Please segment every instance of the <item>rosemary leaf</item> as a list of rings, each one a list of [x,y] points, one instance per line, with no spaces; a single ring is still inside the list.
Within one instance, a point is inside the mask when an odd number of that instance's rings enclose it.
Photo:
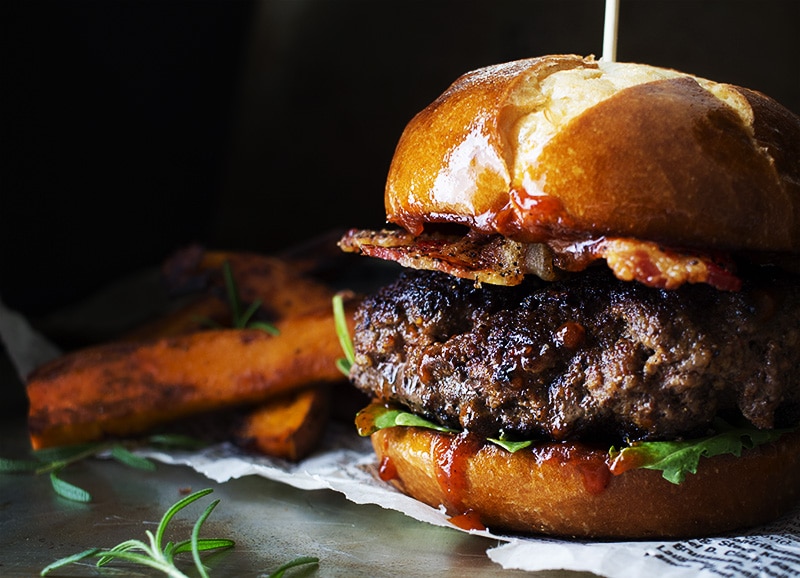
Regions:
[[[170,520],[183,508],[214,490],[206,489],[194,493],[184,498],[169,508],[162,518],[155,535],[148,530],[144,531],[149,543],[133,539],[125,541],[109,549],[92,548],[71,556],[60,559],[44,568],[41,572],[42,577],[55,569],[89,558],[97,558],[97,567],[105,566],[113,561],[122,560],[156,569],[173,578],[186,578],[186,575],[174,564],[174,555],[180,552],[192,551],[196,567],[202,577],[207,578],[208,574],[200,558],[200,552],[234,546],[234,541],[226,539],[199,539],[200,528],[218,503],[218,499],[207,507],[194,526],[191,539],[175,544],[168,542],[162,551],[161,542]]]
[[[208,506],[195,523],[191,536],[191,552],[197,569],[202,578],[208,578],[208,575],[200,557],[200,549],[198,544],[199,538],[199,532],[202,525],[220,501],[216,500]]]
[[[302,556],[304,557],[299,557],[286,563],[281,566],[274,572],[269,575],[268,578],[282,578],[287,570],[296,567],[303,565],[318,564],[320,559],[314,557]]]
[[[40,571],[40,576],[44,576],[50,572],[76,562],[95,556],[101,550],[98,548],[91,548],[79,553],[66,557],[60,559],[50,564]]]
[[[50,472],[51,485],[56,493],[63,498],[82,503],[87,503],[91,501],[91,494],[85,490],[61,479],[57,474],[59,470]]]
[[[0,458],[0,473],[9,473],[34,472],[41,464],[41,462],[34,460],[26,460],[14,459]]]
[[[112,447],[111,452],[111,456],[118,461],[124,464],[137,469],[149,471],[154,471],[156,468],[155,463],[146,458],[136,455],[123,446],[118,444]]]
[[[208,445],[208,443],[193,437],[181,434],[154,434],[147,437],[146,441],[153,446],[170,449],[179,449],[194,450],[202,448]]]

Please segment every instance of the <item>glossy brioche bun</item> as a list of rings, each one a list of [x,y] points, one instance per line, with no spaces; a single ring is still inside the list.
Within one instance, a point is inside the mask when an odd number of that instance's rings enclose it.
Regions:
[[[372,434],[372,443],[390,482],[403,492],[436,508],[443,504],[451,516],[469,512],[493,532],[541,533],[565,537],[632,539],[695,537],[758,525],[779,517],[800,500],[800,433],[783,435],[776,443],[745,450],[739,458],[729,455],[701,459],[697,474],[689,474],[679,486],[663,479],[659,470],[634,469],[612,476],[604,466],[607,452],[579,446],[568,453],[570,445],[550,444],[541,449],[524,449],[511,454],[491,443],[474,448],[457,446],[457,437],[414,427],[392,427]]]
[[[663,68],[627,63],[608,63],[572,55],[557,55],[511,62],[480,69],[464,75],[409,123],[399,142],[388,175],[385,199],[388,220],[418,235],[426,222],[451,222],[529,242],[565,237],[616,236],[642,239],[678,246],[708,249],[798,252],[800,243],[800,119],[778,103],[752,90],[713,82]]]

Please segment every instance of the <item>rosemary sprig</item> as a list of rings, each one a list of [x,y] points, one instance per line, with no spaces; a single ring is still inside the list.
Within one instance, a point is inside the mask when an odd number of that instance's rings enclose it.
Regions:
[[[134,454],[123,442],[115,441],[43,449],[32,453],[32,459],[23,460],[0,458],[0,474],[29,473],[36,475],[48,474],[53,488],[57,495],[69,500],[80,502],[90,502],[92,497],[89,492],[61,478],[61,473],[66,467],[83,460],[108,452],[111,457],[124,465],[146,471],[153,471],[156,467],[155,463],[148,459]],[[145,445],[174,448],[198,448],[199,441],[183,436],[158,434],[151,436],[139,442],[129,442],[130,445]]]
[[[242,329],[247,328],[260,329],[276,336],[280,332],[273,324],[261,321],[251,321],[252,317],[261,305],[262,301],[258,299],[250,304],[242,313],[243,302],[242,304],[237,287],[235,282],[229,261],[224,261],[222,265],[222,269],[228,300],[231,308],[232,324],[233,328]]]
[[[190,552],[196,570],[201,577],[208,578],[208,572],[201,558],[201,553],[216,550],[231,548],[236,544],[233,540],[224,538],[199,538],[200,530],[207,519],[220,501],[214,500],[202,513],[194,524],[190,538],[177,542],[168,542],[161,547],[169,524],[176,514],[187,506],[213,492],[213,489],[204,489],[189,495],[172,505],[162,517],[155,533],[146,530],[147,541],[133,539],[127,540],[109,549],[93,548],[59,559],[42,569],[40,575],[44,576],[53,571],[74,563],[92,558],[97,559],[96,566],[101,567],[107,565],[116,560],[120,560],[150,567],[174,578],[187,578],[186,574],[176,566],[175,558],[178,554]],[[303,565],[320,563],[318,558],[304,556],[285,563],[267,578],[281,578],[288,569]]]
[[[243,304],[241,300],[229,261],[224,261],[222,265],[222,270],[226,294],[231,313],[231,327],[238,329],[259,329],[264,331],[273,335],[278,335],[279,331],[275,325],[264,321],[252,320],[253,316],[262,304],[262,300],[258,299],[253,302],[242,312]],[[213,328],[220,328],[222,325],[209,317],[201,316],[194,318],[203,324]]]
[[[169,542],[162,548],[162,542],[169,523],[178,512],[190,504],[211,493],[212,489],[205,489],[194,493],[182,499],[169,508],[160,521],[155,534],[146,529],[147,542],[133,539],[125,541],[110,549],[93,548],[55,561],[43,569],[39,575],[44,576],[52,571],[73,563],[90,558],[98,558],[97,566],[102,567],[117,559],[151,567],[175,578],[186,578],[185,574],[176,566],[174,556],[184,552],[191,552],[198,573],[205,578],[209,577],[200,557],[200,553],[211,550],[234,547],[234,541],[229,539],[199,539],[199,529],[220,501],[214,500],[200,516],[194,526],[190,539],[177,542]]]

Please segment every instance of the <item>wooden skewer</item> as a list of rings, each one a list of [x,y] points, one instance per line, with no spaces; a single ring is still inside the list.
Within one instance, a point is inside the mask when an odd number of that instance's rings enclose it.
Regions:
[[[612,62],[616,60],[616,56],[618,24],[619,0],[606,0],[605,7],[603,50],[601,59],[605,61]]]

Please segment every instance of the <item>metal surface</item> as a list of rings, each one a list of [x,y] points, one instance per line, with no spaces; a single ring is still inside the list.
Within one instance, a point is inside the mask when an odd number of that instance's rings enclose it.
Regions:
[[[445,528],[435,527],[374,506],[353,504],[337,493],[327,490],[305,491],[254,476],[217,484],[186,467],[159,465],[155,472],[142,472],[106,459],[90,459],[67,468],[61,477],[93,493],[93,501],[87,505],[68,501],[53,493],[48,477],[26,474],[0,475],[0,575],[7,577],[36,576],[43,567],[57,559],[93,547],[110,547],[130,538],[145,539],[145,530],[154,531],[164,511],[189,491],[213,487],[214,493],[183,511],[174,519],[169,539],[188,539],[194,522],[211,499],[218,498],[220,503],[203,526],[202,537],[227,537],[237,541],[232,550],[206,558],[212,577],[265,575],[296,556],[318,556],[319,567],[294,570],[288,576],[512,576],[531,575],[503,569],[489,560],[485,553],[494,541]],[[27,445],[24,420],[16,419],[3,423],[0,432],[0,457],[25,457]],[[152,576],[158,572],[115,563],[99,571],[89,562],[63,568],[57,576],[84,576],[101,575]],[[591,575],[568,572],[536,573],[536,577],[574,577]],[[194,574],[190,556],[180,559],[189,576]]]

